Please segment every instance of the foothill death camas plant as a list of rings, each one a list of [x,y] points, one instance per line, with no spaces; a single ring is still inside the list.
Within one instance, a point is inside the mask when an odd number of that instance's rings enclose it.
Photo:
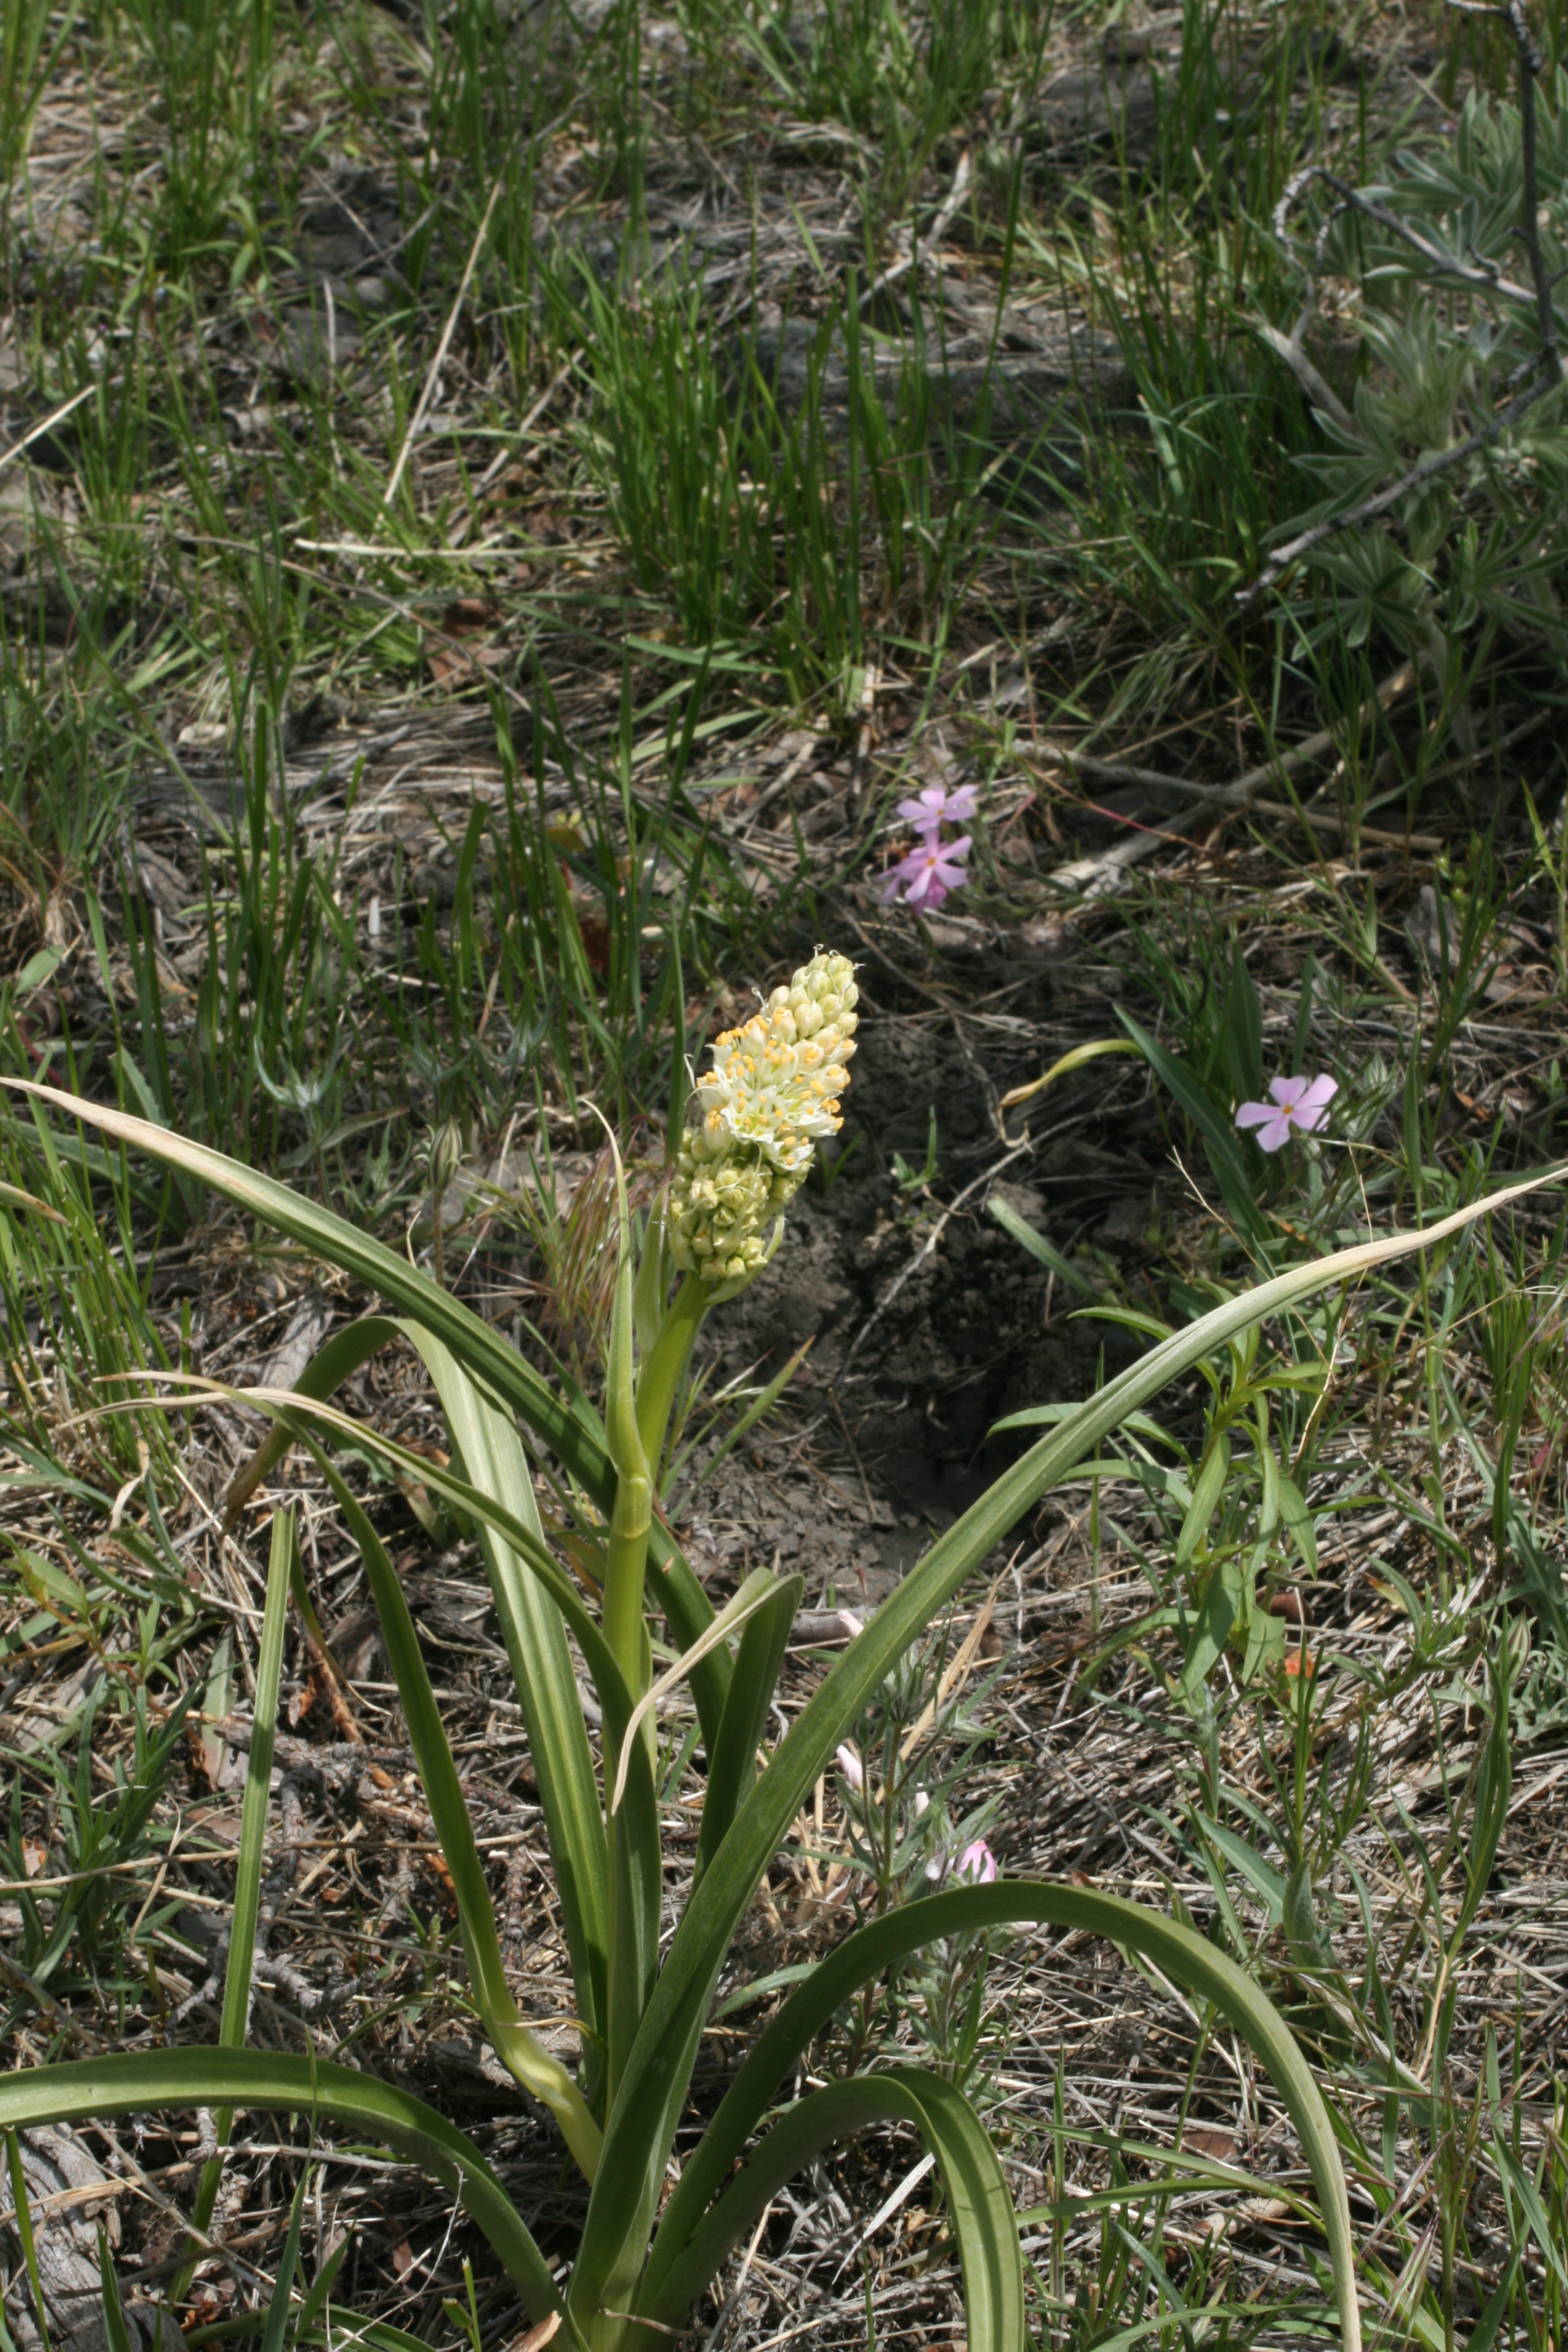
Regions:
[[[552,2320],[563,2352],[660,2352],[782,2187],[828,2145],[873,2124],[912,2124],[937,2161],[961,2265],[971,2352],[1021,2352],[1029,2338],[1016,2220],[1003,2168],[982,2117],[942,2072],[885,2062],[794,2096],[810,2044],[857,1991],[922,1950],[1003,1927],[1051,1927],[1096,1932],[1216,2010],[1250,2046],[1294,2123],[1316,2188],[1342,2344],[1360,2347],[1348,2198],[1330,2115],[1291,2031],[1249,1976],[1188,1924],[1091,1887],[1010,1878],[979,1841],[930,1887],[862,1924],[786,1994],[733,2076],[701,2137],[672,2163],[703,2032],[737,1928],[818,1780],[912,1646],[1024,1513],[1128,1416],[1231,1336],[1310,1293],[1449,1233],[1513,1193],[1501,1193],[1431,1228],[1316,1259],[1227,1301],[1163,1342],[1047,1430],[931,1549],[853,1639],[769,1750],[773,1701],[803,1581],[758,1570],[717,1613],[655,1505],[673,1407],[700,1323],[781,1249],[784,1213],[821,1139],[837,1130],[858,1015],[852,967],[820,950],[746,1023],[719,1039],[675,1148],[666,1196],[635,1244],[623,1187],[603,1415],[567,1378],[549,1381],[502,1336],[404,1257],[290,1189],[161,1128],[42,1086],[23,1087],[40,1118],[47,1106],[200,1181],[395,1306],[333,1335],[291,1391],[247,1393],[276,1426],[229,1494],[234,1515],[293,1442],[313,1450],[363,1555],[430,1812],[455,1893],[472,2001],[496,2054],[552,2117],[587,2190],[581,2242],[563,2284],[475,2142],[408,2092],[312,2053],[245,2048],[252,1937],[242,1916],[259,1879],[285,1612],[296,1567],[289,1514],[275,1512],[223,2025],[218,2045],[140,2050],[43,2065],[0,2080],[0,2131],[163,2108],[215,2109],[221,2148],[237,2106],[291,2110],[419,2164],[460,2199],[537,2325]],[[322,1446],[345,1435],[418,1478],[474,1521],[531,1748],[571,1968],[580,2047],[574,2069],[546,2049],[519,2011],[457,1769],[401,1585],[373,1526]],[[452,1444],[448,1467],[409,1454],[330,1402],[369,1355],[401,1333],[419,1351],[442,1402]],[[656,1769],[655,1708],[683,1683],[696,1708],[707,1779],[693,1872],[671,1932]],[[574,1516],[570,1571],[547,1542],[535,1498],[531,1446]],[[573,1643],[594,1686],[603,1727],[595,1755],[575,1678]],[[222,2158],[204,2167],[194,2220],[205,2228]],[[229,1393],[189,1380],[196,1397]]]

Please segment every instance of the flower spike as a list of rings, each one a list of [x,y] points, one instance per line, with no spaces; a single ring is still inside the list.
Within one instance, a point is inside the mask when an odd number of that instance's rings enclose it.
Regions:
[[[781,1214],[809,1170],[816,1142],[841,1128],[840,1100],[855,1044],[857,991],[850,961],[821,950],[750,1021],[720,1035],[713,1045],[713,1068],[696,1081],[695,1120],[681,1136],[668,1205],[667,1239],[673,1265],[715,1284],[748,1281],[771,1257],[782,1233]]]

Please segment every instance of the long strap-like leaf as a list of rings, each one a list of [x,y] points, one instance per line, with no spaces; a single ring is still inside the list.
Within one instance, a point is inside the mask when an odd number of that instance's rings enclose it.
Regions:
[[[584,1399],[562,1400],[500,1334],[395,1253],[352,1223],[227,1156],[122,1112],[34,1082],[4,1077],[0,1084],[26,1093],[197,1180],[403,1308],[447,1345],[457,1359],[490,1385],[554,1453],[607,1517],[613,1506],[616,1478],[596,1419]],[[713,1614],[701,1586],[667,1528],[656,1515],[650,1535],[647,1585],[680,1651],[693,1646]],[[726,1651],[704,1658],[693,1676],[693,1694],[710,1750],[715,1740],[732,1663]]]
[[[583,2308],[619,2298],[638,2270],[713,1988],[740,1917],[833,1749],[900,1657],[1018,1518],[1126,1417],[1207,1353],[1252,1324],[1315,1293],[1441,1239],[1562,1176],[1558,1168],[1484,1199],[1425,1230],[1358,1245],[1292,1270],[1225,1303],[1152,1349],[1025,1454],[945,1534],[890,1596],[807,1703],[742,1809],[712,1864],[694,1892],[672,1943],[611,2116],[573,2288]],[[1358,2352],[1360,2322],[1352,2304],[1342,2316],[1347,2352]]]
[[[452,1882],[475,2003],[498,2054],[518,2080],[553,2114],[581,2170],[591,2180],[603,2136],[568,2071],[522,2023],[507,1980],[494,1913],[468,1811],[405,1598],[390,1559],[363,1510],[326,1455],[313,1449],[361,1551],[442,1857]]]
[[[690,2247],[704,2242],[710,2200],[720,2197],[731,2165],[762,2122],[801,2055],[858,1989],[938,1939],[1004,1926],[1047,1926],[1093,1933],[1151,1961],[1172,1981],[1217,2006],[1262,2061],[1301,2137],[1320,2201],[1340,2293],[1345,2343],[1356,2341],[1352,2252],[1348,2203],[1331,2119],[1300,2050],[1278,2011],[1248,1977],[1208,1939],[1161,1912],[1108,1893],[1070,1885],[1005,1879],[987,1885],[952,1889],[910,1904],[862,1927],[825,1958],[791,1993],[752,2047],[684,2168],[663,2212],[637,2306],[666,2316],[691,2272]]]
[[[726,1835],[740,1804],[755,1784],[757,1752],[772,1706],[786,1647],[805,1584],[798,1575],[781,1581],[761,1611],[750,1618],[743,1633],[715,1748],[710,1750],[695,1868],[697,1879],[704,1874]]]
[[[963,2271],[965,2333],[969,2352],[1024,2352],[1026,2346],[1023,2272],[1016,2212],[988,2131],[970,2104],[953,2085],[925,2069],[899,2069],[849,2078],[818,2090],[786,2111],[710,2212],[653,2304],[639,2293],[638,2308],[646,2316],[679,2328],[730,2251],[774,2195],[823,2149],[875,2122],[900,2120],[914,2124],[939,2165]],[[656,2352],[663,2333],[634,2331],[628,2342],[641,2352]]]
[[[546,1825],[580,2016],[601,2041],[605,2038],[607,1979],[607,1889],[602,1816],[584,1717],[561,1612],[542,1590],[525,1556],[490,1523],[480,1519],[480,1544],[526,1729]],[[461,1468],[474,1487],[509,1510],[545,1549],[528,1462],[511,1413],[483,1389],[444,1344],[411,1319],[399,1327],[421,1355],[436,1386]]]
[[[110,2055],[0,2075],[0,2131],[144,2113],[160,2107],[243,2106],[308,2114],[346,2125],[420,2166],[457,2194],[494,2250],[533,2320],[563,2312],[562,2340],[577,2352],[587,2352],[582,2332],[563,2307],[546,2261],[491,2168],[468,2137],[418,2098],[345,2066],[293,2053],[190,2048]]]

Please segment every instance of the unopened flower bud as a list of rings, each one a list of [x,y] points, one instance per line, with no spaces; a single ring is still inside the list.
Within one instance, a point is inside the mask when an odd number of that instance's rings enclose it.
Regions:
[[[427,1164],[430,1185],[437,1204],[437,1213],[441,1199],[461,1168],[463,1153],[463,1139],[461,1127],[456,1119],[448,1119],[432,1134],[429,1141]]]
[[[961,1880],[975,1885],[994,1883],[998,1875],[998,1866],[994,1856],[984,1839],[976,1839],[965,1847],[959,1857],[954,1874]]]

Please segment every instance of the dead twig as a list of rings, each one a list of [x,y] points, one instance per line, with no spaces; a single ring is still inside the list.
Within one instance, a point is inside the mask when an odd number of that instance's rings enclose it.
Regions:
[[[1500,438],[1562,381],[1561,358],[1552,353],[1552,370],[1459,443],[1416,464],[1388,488],[1342,514],[1323,519],[1277,551],[1254,583],[1237,594],[1237,603],[1245,609],[1256,602],[1300,556],[1331,537],[1386,514],[1410,492],[1444,475],[1466,458]],[[1534,365],[1543,368],[1547,355],[1540,354]]]
[[[879,274],[868,286],[858,299],[862,315],[880,295],[931,256],[958,212],[971,185],[973,153],[967,145],[961,153],[950,190],[924,236],[913,238],[910,250]]]
[[[1125,763],[1104,761],[1051,742],[1041,744],[1037,756],[1044,762],[1108,782],[1191,799],[1195,807],[1117,845],[1108,853],[1059,867],[1052,877],[1057,886],[1092,898],[1109,895],[1126,869],[1215,812],[1243,812],[1298,822],[1315,831],[1338,835],[1347,829],[1345,820],[1334,812],[1319,812],[1258,796],[1262,784],[1289,779],[1335,749],[1334,732],[1325,728],[1291,751],[1259,764],[1228,785],[1210,785]],[[1403,664],[1386,678],[1358,716],[1363,723],[1388,710],[1415,683],[1423,663],[1413,659]],[[1363,826],[1358,838],[1376,845],[1436,854],[1444,845],[1436,836]]]

